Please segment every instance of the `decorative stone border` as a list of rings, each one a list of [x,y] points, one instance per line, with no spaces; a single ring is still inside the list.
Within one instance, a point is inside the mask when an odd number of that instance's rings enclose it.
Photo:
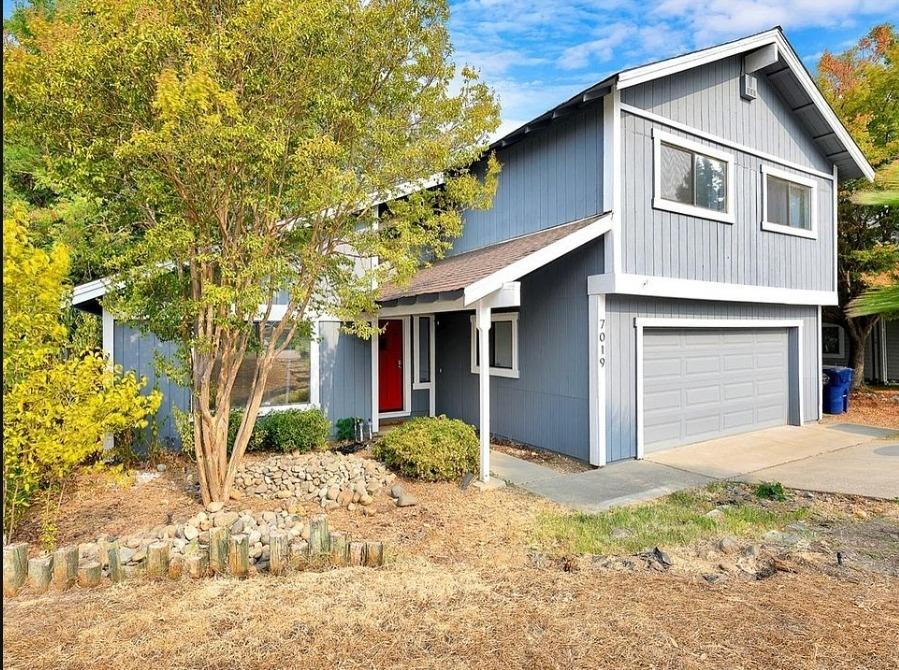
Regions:
[[[79,549],[75,546],[60,548],[51,554],[28,559],[28,543],[7,544],[3,550],[3,592],[5,597],[15,596],[26,584],[33,593],[44,593],[51,589],[63,591],[77,584],[85,589],[100,586],[105,575],[112,584],[141,576],[151,579],[180,579],[185,573],[195,580],[216,575],[244,578],[261,571],[250,564],[248,535],[244,533],[231,534],[227,527],[215,527],[210,530],[208,545],[193,541],[183,555],[170,555],[171,540],[164,539],[148,544],[145,558],[136,565],[124,565],[118,541],[101,541],[99,556],[95,559],[79,560]],[[290,571],[328,567],[362,566],[377,567],[385,563],[384,543],[372,541],[351,541],[346,534],[329,530],[326,516],[320,515],[310,519],[309,540],[291,539],[291,534],[282,530],[273,530],[270,534],[268,571],[274,575],[282,575]]]

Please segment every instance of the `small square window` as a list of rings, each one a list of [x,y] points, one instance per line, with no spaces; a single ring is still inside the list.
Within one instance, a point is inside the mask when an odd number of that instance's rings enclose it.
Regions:
[[[489,333],[489,365],[491,375],[518,378],[519,374],[518,365],[518,313],[497,313],[491,315],[491,327]],[[477,374],[480,370],[480,340],[474,317],[471,317],[471,372]]]
[[[815,218],[816,212],[817,181],[776,168],[762,166],[763,214],[762,229],[771,232],[787,234],[814,239],[817,235]]]

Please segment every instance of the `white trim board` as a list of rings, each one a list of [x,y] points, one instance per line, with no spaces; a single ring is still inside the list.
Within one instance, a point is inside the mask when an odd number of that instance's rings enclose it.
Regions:
[[[464,305],[470,308],[479,300],[502,289],[506,285],[578,248],[611,230],[612,224],[611,214],[607,212],[599,216],[595,221],[544,247],[465,287],[464,292]]]
[[[658,209],[710,220],[731,224],[735,222],[734,168],[735,155],[653,128],[652,132],[653,144],[653,191],[652,208]],[[704,155],[724,163],[726,167],[726,211],[722,212],[664,198],[662,194],[661,182],[662,178],[661,157],[662,143],[698,155]],[[691,166],[691,171],[695,172],[695,164]]]
[[[786,171],[761,165],[761,228],[765,231],[796,236],[816,240],[818,236],[818,182],[813,179],[804,178]],[[784,224],[768,221],[768,176],[775,179],[810,189],[809,202],[809,222],[810,228],[806,229],[798,228]]]
[[[748,285],[632,274],[610,274],[592,275],[588,277],[588,294],[621,294],[696,300],[804,305],[838,305],[837,292]]]
[[[491,325],[496,322],[509,321],[512,325],[511,333],[512,337],[511,348],[512,368],[505,368],[489,367],[490,376],[512,378],[520,378],[518,345],[519,312],[491,312]],[[471,315],[470,320],[471,325],[470,332],[470,373],[475,374],[480,374],[480,367],[477,363],[477,356],[478,342],[477,335],[478,331],[476,315]],[[490,331],[496,331],[491,326]]]
[[[814,105],[818,110],[865,177],[869,180],[873,180],[875,173],[862,152],[826,101],[789,43],[779,28],[771,30],[725,44],[624,71],[617,75],[618,88],[623,89],[652,80],[670,75],[771,44],[777,45],[779,54],[787,64]]]
[[[606,423],[606,395],[607,389],[606,370],[607,366],[606,333],[606,296],[597,294],[588,296],[588,323],[589,413],[589,464],[600,467],[606,466],[607,456]]]
[[[796,329],[797,345],[796,375],[797,387],[796,397],[798,424],[789,424],[802,426],[804,422],[803,363],[803,325],[802,320],[739,319],[678,318],[635,317],[634,324],[636,335],[636,362],[635,366],[636,384],[636,459],[643,459],[645,454],[644,434],[644,384],[643,373],[644,369],[643,350],[644,330],[648,328],[659,329],[682,329],[686,328],[709,329]],[[788,408],[788,423],[790,413]]]
[[[821,171],[809,166],[802,165],[760,150],[699,129],[689,125],[629,104],[621,104],[622,111],[694,136],[749,155],[824,179],[830,180],[834,179],[834,174]]]

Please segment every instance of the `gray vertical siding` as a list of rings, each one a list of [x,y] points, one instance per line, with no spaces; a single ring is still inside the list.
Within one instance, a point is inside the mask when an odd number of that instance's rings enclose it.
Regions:
[[[622,258],[625,271],[631,273],[727,283],[828,291],[834,288],[833,180],[814,177],[817,184],[817,240],[762,230],[762,163],[810,178],[808,173],[799,172],[655,123],[625,112],[622,121],[623,148],[622,177]],[[734,154],[734,175],[735,223],[731,224],[679,214],[653,208],[653,146],[652,131],[653,127]]]
[[[586,460],[589,454],[587,276],[603,272],[603,241],[599,240],[573,252],[522,279],[518,345],[520,375],[518,379],[491,377],[491,433]],[[437,412],[477,425],[479,420],[478,377],[470,370],[470,312],[437,314]]]
[[[801,319],[803,323],[803,367],[802,374],[804,413],[807,422],[818,418],[820,384],[817,371],[820,342],[817,320],[817,306],[768,305],[744,303],[727,303],[648,298],[617,295],[608,295],[607,300],[607,339],[609,350],[607,373],[607,457],[609,462],[636,457],[636,334],[634,322],[637,317],[745,319]],[[798,343],[791,340],[791,349],[795,350]]]
[[[742,57],[738,55],[626,89],[621,94],[621,102],[641,108],[702,130],[806,166],[829,172],[833,169],[812,139],[806,127],[778,93],[765,74],[757,76],[758,98],[750,103],[740,97],[740,78]]]
[[[525,140],[497,151],[497,157],[503,165],[493,206],[489,210],[465,212],[463,234],[455,243],[451,253],[457,254],[602,212],[603,108],[601,100],[554,122],[544,129],[536,131]]]
[[[322,321],[319,325],[319,348],[320,402],[322,409],[333,425],[339,419],[349,417],[358,417],[366,419],[371,418],[371,342],[341,331],[339,322],[331,321]]]
[[[144,333],[129,325],[116,321],[114,326],[113,345],[113,355],[114,363],[121,366],[126,371],[134,371],[138,377],[146,377],[147,383],[144,394],[156,388],[163,394],[162,403],[156,415],[157,437],[162,446],[180,447],[180,439],[174,423],[173,412],[174,406],[188,412],[190,405],[190,389],[177,384],[166,376],[157,373],[155,361],[157,357],[166,357],[173,362],[177,346],[171,342],[162,342],[152,333]],[[152,439],[152,433],[147,429],[139,440],[138,447],[145,448],[147,440]]]

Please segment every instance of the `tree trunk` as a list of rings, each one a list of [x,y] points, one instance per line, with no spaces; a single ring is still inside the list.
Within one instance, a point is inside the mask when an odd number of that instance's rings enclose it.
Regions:
[[[857,388],[864,383],[865,367],[865,352],[867,340],[874,328],[879,322],[879,317],[865,316],[847,319],[848,349],[848,366],[854,369],[852,388]]]

